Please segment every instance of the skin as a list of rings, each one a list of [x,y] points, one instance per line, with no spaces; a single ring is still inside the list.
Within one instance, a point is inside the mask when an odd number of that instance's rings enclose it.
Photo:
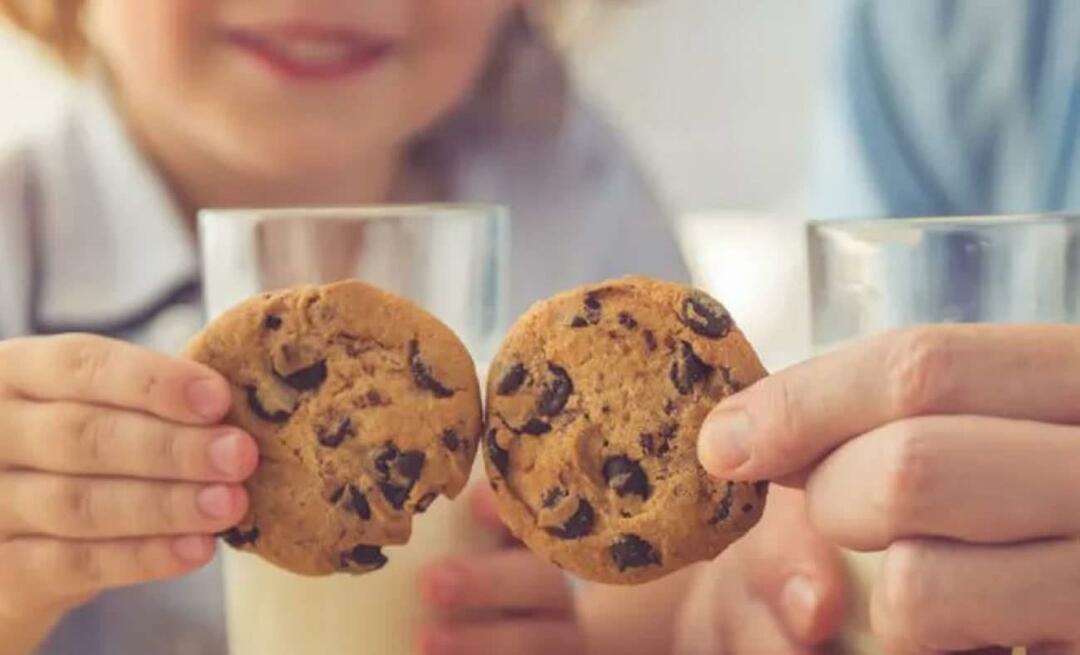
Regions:
[[[106,62],[123,112],[136,136],[167,175],[177,195],[188,209],[211,206],[315,204],[377,202],[388,197],[409,142],[462,101],[484,69],[493,39],[515,0],[405,0],[383,3],[342,0],[240,0],[136,2],[132,0],[88,0],[88,21],[91,40]],[[340,27],[394,42],[394,53],[376,68],[350,79],[320,82],[283,80],[269,73],[223,36],[231,29],[257,29],[297,20]]]
[[[1080,513],[1075,472],[1080,462],[1080,379],[1077,347],[1080,330],[1071,326],[965,326],[918,327],[872,339],[774,375],[718,406],[704,426],[699,445],[701,461],[710,473],[740,479],[772,478],[804,489],[811,525],[830,541],[850,549],[886,552],[872,595],[871,619],[874,632],[889,653],[919,655],[1027,644],[1030,653],[1073,653],[1080,642],[1080,626],[1075,619],[1080,608]]]
[[[338,0],[153,0],[87,0],[88,36],[110,77],[118,109],[146,156],[160,169],[188,216],[204,207],[386,202],[409,143],[466,96],[485,67],[491,44],[515,0],[401,0],[391,3]],[[258,457],[252,437],[220,423],[231,401],[226,382],[209,369],[115,341],[82,334],[0,341],[0,492],[6,500],[0,506],[0,653],[28,653],[44,638],[64,613],[106,589],[183,575],[211,561],[215,545],[212,535],[237,522],[249,502],[240,483],[252,473]],[[287,81],[270,74],[220,37],[230,28],[257,28],[287,20],[309,20],[359,30],[394,41],[393,55],[363,76],[331,82]]]
[[[472,504],[479,524],[503,536],[504,550],[471,557],[455,557],[431,564],[421,575],[422,598],[437,618],[422,630],[416,646],[419,655],[469,655],[479,652],[509,652],[525,655],[544,655],[548,653],[642,655],[751,655],[763,652],[779,655],[807,655],[834,633],[843,620],[846,600],[841,567],[835,549],[809,531],[801,493],[785,490],[773,491],[766,516],[757,528],[714,561],[688,568],[652,583],[631,587],[587,585],[574,596],[567,579],[557,568],[526,552],[520,543],[513,540],[497,516],[491,492],[485,484],[473,489]],[[784,593],[790,581],[797,578],[810,580],[814,590],[809,596]],[[513,611],[513,619],[500,619],[499,614]]]
[[[88,0],[89,36],[112,81],[116,103],[132,135],[165,178],[189,218],[198,207],[377,203],[390,199],[409,143],[464,98],[486,64],[493,39],[515,0],[401,0],[391,3],[359,3],[346,0],[154,0]],[[232,524],[245,512],[247,500],[240,483],[251,474],[257,455],[252,437],[220,424],[230,401],[225,382],[207,369],[113,341],[81,334],[0,342],[0,467],[6,468],[0,490],[9,501],[0,506],[0,653],[29,653],[67,611],[109,588],[183,575],[209,562],[214,548],[212,534]],[[809,537],[794,552],[752,547],[756,542],[784,544],[795,522],[792,514],[773,530],[759,530],[714,562],[633,590],[589,587],[575,597],[557,570],[514,547],[487,558],[435,563],[424,579],[424,594],[445,617],[418,636],[422,653],[450,653],[498,643],[504,652],[524,652],[540,643],[553,652],[661,652],[705,634],[745,653],[754,640],[768,638],[781,654],[818,642],[838,621],[834,560]],[[332,20],[394,41],[398,49],[382,68],[348,82],[294,86],[268,75],[220,39],[223,29],[258,27],[294,18]],[[786,583],[799,572],[813,572],[816,592],[792,605]],[[761,553],[775,553],[784,566],[771,566]]]

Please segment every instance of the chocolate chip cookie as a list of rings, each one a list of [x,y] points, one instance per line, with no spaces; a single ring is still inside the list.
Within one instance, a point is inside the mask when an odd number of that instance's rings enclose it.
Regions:
[[[757,523],[765,503],[767,486],[711,479],[697,462],[696,439],[703,420],[716,403],[766,375],[761,362],[722,304],[700,291],[641,277],[630,277],[570,291],[536,305],[515,324],[493,362],[488,379],[486,424],[482,451],[501,514],[514,533],[533,550],[581,577],[604,583],[640,583],[660,577],[693,562],[712,558]]]
[[[240,524],[222,535],[231,546],[252,551],[280,566],[301,574],[320,575],[340,571],[362,573],[378,569],[388,561],[380,546],[407,543],[413,519],[441,495],[455,497],[465,485],[482,431],[482,411],[475,366],[464,346],[444,324],[409,301],[353,280],[320,287],[301,287],[251,298],[214,321],[190,344],[187,355],[221,372],[232,384],[235,405],[226,420],[250,432],[260,444],[260,464],[247,484],[251,509]]]

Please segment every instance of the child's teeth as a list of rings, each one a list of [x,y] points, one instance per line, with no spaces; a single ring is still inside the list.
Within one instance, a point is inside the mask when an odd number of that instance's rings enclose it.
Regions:
[[[340,43],[332,43],[324,41],[305,41],[293,40],[277,44],[282,52],[287,56],[301,62],[314,64],[329,63],[342,60],[348,57],[350,53],[349,47]]]

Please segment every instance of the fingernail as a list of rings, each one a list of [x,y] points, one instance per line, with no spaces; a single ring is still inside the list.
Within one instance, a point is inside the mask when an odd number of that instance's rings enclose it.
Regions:
[[[789,579],[782,589],[780,602],[783,615],[788,627],[796,634],[804,634],[810,629],[814,614],[820,601],[820,596],[813,583],[807,576],[799,574]]]
[[[196,496],[196,505],[203,514],[212,519],[222,519],[230,517],[233,512],[232,492],[224,485],[212,485],[199,491]]]
[[[466,575],[461,566],[454,564],[445,564],[432,571],[429,580],[429,595],[434,603],[441,606],[450,606],[459,600],[466,581]]]
[[[192,412],[207,420],[216,420],[222,417],[228,410],[231,398],[226,388],[219,380],[206,378],[189,383],[185,390],[186,399]]]
[[[427,628],[420,641],[420,651],[421,655],[455,655],[457,652],[457,645],[453,635],[450,631],[442,628]]]
[[[698,447],[701,462],[708,472],[718,473],[736,469],[746,462],[750,456],[751,427],[748,415],[744,411],[736,409],[715,412],[705,421],[700,432]]]
[[[218,472],[232,479],[241,477],[245,472],[244,449],[247,438],[245,434],[232,430],[224,433],[214,438],[210,443],[208,449],[208,455],[211,463]]]
[[[173,540],[172,548],[177,557],[185,562],[193,564],[204,562],[209,559],[213,552],[214,547],[214,543],[211,538],[202,536],[184,536]]]

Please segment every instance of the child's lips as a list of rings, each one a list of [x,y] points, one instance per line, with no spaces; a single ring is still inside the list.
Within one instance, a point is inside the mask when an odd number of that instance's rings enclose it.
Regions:
[[[371,36],[345,29],[319,27],[308,24],[291,23],[265,29],[255,30],[233,29],[226,33],[227,41],[280,77],[292,79],[324,80],[351,77],[365,73],[384,61],[396,47],[393,40]]]

